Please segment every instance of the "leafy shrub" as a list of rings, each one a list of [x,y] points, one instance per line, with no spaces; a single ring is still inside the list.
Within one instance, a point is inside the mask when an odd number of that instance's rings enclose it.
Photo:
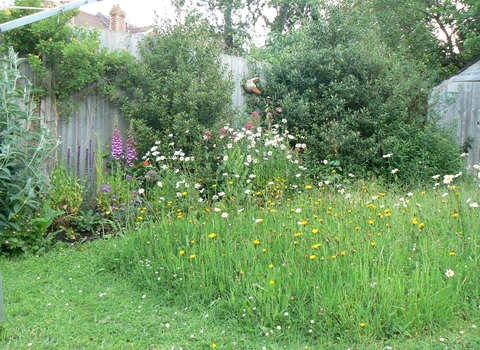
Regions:
[[[11,250],[21,249],[25,251],[38,249],[43,245],[42,240],[55,216],[61,213],[51,209],[49,204],[43,204],[49,189],[45,172],[45,167],[59,143],[50,134],[48,129],[39,116],[35,114],[36,109],[31,100],[31,84],[28,79],[20,74],[19,67],[24,60],[19,58],[11,48],[8,57],[0,59],[2,63],[0,83],[0,236],[0,243],[4,249]]]
[[[167,142],[169,134],[179,130],[189,130],[194,134],[194,129],[202,129],[213,126],[217,121],[230,113],[232,84],[228,79],[224,79],[225,69],[221,64],[220,57],[221,47],[213,40],[207,24],[189,17],[184,24],[174,26],[168,23],[156,27],[153,35],[146,37],[141,46],[142,60],[130,69],[128,77],[125,81],[125,87],[129,93],[119,101],[123,114],[131,120],[140,121],[133,124],[137,131],[150,130],[147,134],[156,134],[155,138],[148,140],[138,139],[138,149],[143,155],[155,141],[160,139]],[[187,146],[184,142],[183,147]]]
[[[382,155],[394,153],[396,168],[407,170],[414,160],[428,160],[426,171],[416,171],[419,180],[425,180],[437,172],[452,172],[451,168],[459,165],[460,153],[449,140],[448,136],[433,126],[427,119],[427,105],[431,82],[421,65],[395,54],[381,42],[375,34],[366,28],[359,28],[354,21],[338,9],[328,13],[328,21],[311,22],[275,41],[262,58],[271,59],[272,64],[266,73],[266,85],[261,88],[269,98],[251,99],[251,107],[271,111],[276,122],[281,118],[288,118],[290,130],[303,137],[309,151],[305,153],[305,160],[313,173],[320,160],[326,159],[339,162],[344,174],[353,173],[360,176],[382,176],[389,179],[392,169]],[[434,145],[438,141],[445,152],[440,159]],[[407,176],[398,179],[408,182],[411,177]]]

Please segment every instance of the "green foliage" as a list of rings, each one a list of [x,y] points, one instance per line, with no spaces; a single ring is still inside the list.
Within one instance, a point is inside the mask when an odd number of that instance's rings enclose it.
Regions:
[[[262,58],[271,59],[272,64],[267,73],[266,84],[261,91],[270,98],[252,99],[251,106],[273,113],[274,123],[283,118],[288,119],[290,129],[296,134],[303,136],[308,150],[305,154],[305,160],[313,175],[320,171],[316,167],[320,160],[339,161],[344,175],[351,173],[361,176],[371,175],[389,177],[391,170],[381,156],[397,151],[396,166],[405,171],[405,181],[409,182],[408,169],[414,159],[428,163],[428,167],[418,174],[421,180],[425,180],[439,171],[452,172],[454,167],[460,165],[460,152],[452,145],[448,147],[449,138],[441,131],[435,128],[427,118],[427,104],[432,83],[426,73],[425,66],[406,59],[394,53],[379,40],[374,31],[356,26],[355,20],[347,16],[340,8],[334,7],[328,14],[328,20],[309,23],[273,43]],[[427,143],[432,145],[439,141],[448,153],[439,158],[434,147],[424,147]],[[431,135],[431,141],[427,141],[427,135]]]
[[[362,2],[359,9],[355,9],[363,19],[367,21],[366,25],[375,25],[378,29],[378,33],[382,39],[389,47],[425,64],[438,82],[444,79],[469,63],[473,60],[478,58],[480,51],[478,44],[479,36],[478,20],[479,8],[476,0],[453,0],[445,1],[411,0],[400,1],[390,0],[372,0]]]
[[[56,228],[62,227],[65,229],[69,228],[73,219],[78,216],[83,202],[83,195],[85,187],[84,183],[61,165],[57,165],[50,175],[50,181],[51,187],[48,196],[50,200],[52,208],[63,211],[64,213],[56,218],[55,218],[54,223]]]
[[[230,112],[231,102],[232,83],[222,78],[226,68],[222,67],[219,55],[221,51],[216,42],[212,40],[207,25],[192,18],[187,18],[185,24],[174,26],[167,23],[160,27],[156,27],[153,35],[147,36],[141,46],[142,60],[129,70],[126,88],[131,92],[124,98],[120,100],[123,114],[130,119],[144,121],[144,127],[150,127],[163,140],[176,129],[186,124],[193,128],[203,128],[210,127]],[[139,144],[139,149],[145,149],[145,144]],[[147,148],[156,140],[151,139]]]
[[[11,48],[8,56],[0,59],[1,64],[0,107],[0,221],[1,243],[4,248],[7,241],[11,244],[12,249],[19,248],[23,250],[37,250],[41,245],[41,239],[53,219],[60,212],[51,210],[49,205],[44,206],[39,218],[36,217],[49,190],[46,179],[45,168],[53,153],[57,149],[58,143],[51,135],[47,127],[35,113],[36,109],[31,99],[31,83],[25,77],[20,74],[19,65],[23,62]]]
[[[54,95],[59,111],[69,118],[78,108],[70,98],[73,93],[81,91],[84,96],[94,93],[106,96],[113,99],[117,97],[117,87],[124,71],[133,59],[126,51],[118,51],[110,52],[105,48],[100,48],[99,31],[82,29],[70,26],[68,22],[72,17],[78,15],[78,10],[66,12],[60,16],[46,19],[2,34],[2,47],[4,52],[10,45],[22,55],[26,55],[35,75],[35,85],[39,89],[36,93],[36,98],[41,99],[48,95]],[[0,21],[9,20],[26,15],[26,10],[12,10],[11,15],[0,17]],[[16,5],[40,7],[41,0],[16,0]]]
[[[111,221],[106,218],[100,213],[94,212],[92,209],[87,211],[81,211],[79,216],[75,217],[72,221],[73,226],[80,232],[89,232],[93,234],[98,234],[99,232],[104,233],[111,227]]]

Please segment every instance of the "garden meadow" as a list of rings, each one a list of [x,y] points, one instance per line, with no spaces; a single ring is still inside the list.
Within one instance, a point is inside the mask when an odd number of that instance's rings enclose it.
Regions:
[[[174,141],[167,145],[157,142],[142,159],[143,178],[131,176],[128,166],[118,165],[115,171],[103,175],[99,201],[112,216],[126,222],[122,238],[115,241],[115,248],[104,262],[109,269],[134,280],[169,303],[201,309],[208,308],[212,316],[237,320],[243,329],[279,339],[304,338],[315,344],[326,340],[347,337],[354,341],[429,334],[459,322],[471,321],[471,331],[475,331],[480,311],[479,289],[478,232],[479,210],[476,179],[466,174],[439,174],[433,177],[430,184],[410,191],[401,186],[372,181],[357,181],[354,174],[348,174],[349,182],[338,180],[336,168],[327,159],[322,161],[323,178],[313,181],[301,161],[301,153],[307,146],[296,142],[286,127],[286,119],[279,124],[260,123],[260,116],[256,113],[244,127],[224,126],[215,132],[205,131],[201,142],[205,147],[220,153],[220,177],[210,182],[195,171],[198,159],[174,147]],[[387,153],[384,158],[395,157]]]

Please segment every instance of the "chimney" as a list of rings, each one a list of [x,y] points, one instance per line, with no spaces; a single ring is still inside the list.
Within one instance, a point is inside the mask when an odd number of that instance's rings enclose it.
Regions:
[[[110,26],[114,31],[125,32],[126,32],[126,13],[122,10],[121,9],[119,5],[118,4],[113,6],[109,14],[110,16]]]

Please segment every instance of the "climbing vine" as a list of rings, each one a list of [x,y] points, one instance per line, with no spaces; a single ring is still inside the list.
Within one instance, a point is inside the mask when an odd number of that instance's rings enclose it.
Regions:
[[[122,79],[123,73],[134,59],[125,51],[108,52],[107,48],[100,48],[100,40],[98,30],[74,27],[69,24],[70,19],[78,14],[79,10],[73,10],[2,34],[1,50],[6,53],[10,46],[22,56],[26,56],[34,74],[33,80],[36,90],[34,97],[37,103],[42,99],[48,96],[54,97],[58,112],[68,116],[73,114],[78,108],[71,98],[72,94],[80,92],[83,97],[93,94],[100,94],[112,99],[116,99],[117,87]],[[2,23],[31,14],[34,10],[13,9],[0,12],[0,22]],[[22,6],[41,7],[42,0],[16,0],[15,5]]]

